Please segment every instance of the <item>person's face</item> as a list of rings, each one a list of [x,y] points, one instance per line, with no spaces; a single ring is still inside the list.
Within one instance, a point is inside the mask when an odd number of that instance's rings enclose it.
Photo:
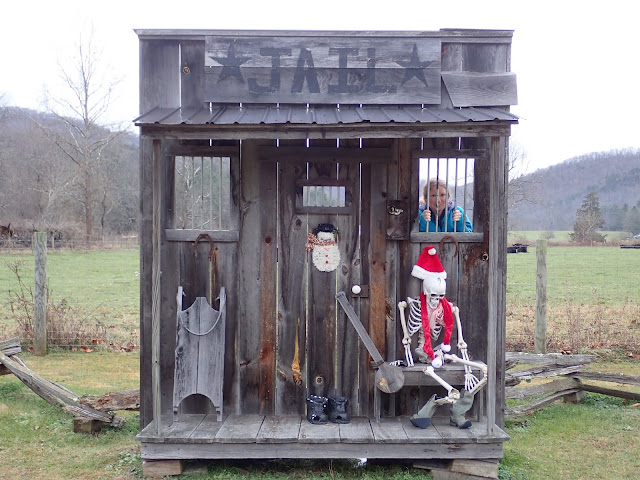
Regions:
[[[447,195],[446,188],[442,186],[433,186],[430,190],[429,201],[429,205],[432,210],[437,211],[443,211],[447,200]]]

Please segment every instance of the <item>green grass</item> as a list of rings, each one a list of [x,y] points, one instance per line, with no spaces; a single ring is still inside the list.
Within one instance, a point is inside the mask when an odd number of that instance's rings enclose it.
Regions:
[[[640,409],[618,399],[589,393],[580,404],[554,404],[531,416],[525,425],[507,424],[506,430],[512,440],[504,444],[505,453],[501,465],[501,478],[516,480],[542,480],[551,479],[574,480],[592,479],[613,480],[637,479],[640,466]]]
[[[139,315],[139,251],[135,249],[115,249],[109,250],[71,251],[65,250],[49,251],[47,257],[47,276],[51,301],[55,303],[65,300],[89,319],[102,322],[109,329],[117,329],[123,338],[130,333],[138,331]],[[19,262],[23,281],[28,288],[33,289],[34,281],[34,258],[32,253],[0,253],[0,334],[14,326],[13,316],[8,303],[8,292],[17,292],[19,288],[17,279],[13,272],[9,269],[9,265]]]
[[[49,405],[11,374],[0,378],[0,477],[40,479],[65,479],[72,478],[95,479],[131,478],[141,467],[138,445],[134,438],[138,430],[139,418],[137,412],[119,412],[125,419],[125,425],[119,429],[107,428],[98,436],[73,433],[73,418],[56,406]],[[43,357],[33,357],[27,353],[21,356],[34,372],[48,379],[61,384],[80,395],[84,393],[99,393],[136,388],[139,384],[138,366],[139,356],[133,353],[125,354],[54,354]]]
[[[579,304],[597,302],[606,305],[622,304],[630,302],[638,302],[640,289],[640,250],[609,247],[562,247],[550,246],[547,250],[547,277],[548,285],[547,296],[549,305],[558,305],[571,301]],[[535,305],[536,297],[536,248],[529,248],[527,253],[507,254],[507,303],[531,304]]]

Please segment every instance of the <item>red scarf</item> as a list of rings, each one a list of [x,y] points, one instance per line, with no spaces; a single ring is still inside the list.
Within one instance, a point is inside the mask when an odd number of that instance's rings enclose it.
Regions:
[[[420,296],[421,306],[421,312],[422,326],[425,337],[425,341],[423,349],[430,359],[434,360],[435,356],[431,344],[431,330],[428,317],[428,313],[426,301],[426,296],[423,291]],[[449,345],[452,333],[454,321],[451,306],[447,299],[443,297],[440,302],[443,308],[444,318],[444,333],[443,344]]]

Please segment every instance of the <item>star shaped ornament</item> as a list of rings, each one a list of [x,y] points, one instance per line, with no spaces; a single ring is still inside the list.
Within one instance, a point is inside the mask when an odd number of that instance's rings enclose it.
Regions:
[[[211,56],[210,58],[214,60],[223,66],[218,79],[218,83],[229,77],[234,77],[242,83],[244,83],[244,79],[240,70],[240,66],[249,60],[249,57],[240,57],[236,56],[236,52],[235,43],[231,42],[229,45],[227,57],[215,57]]]
[[[406,82],[415,77],[427,87],[428,85],[424,74],[423,69],[429,66],[434,61],[420,61],[416,44],[414,43],[412,54],[409,61],[397,61],[397,63],[406,69],[404,75],[401,85],[404,85]]]

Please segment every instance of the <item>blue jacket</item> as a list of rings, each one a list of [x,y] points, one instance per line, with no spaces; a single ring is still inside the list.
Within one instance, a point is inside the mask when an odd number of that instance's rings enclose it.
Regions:
[[[428,226],[428,232],[472,232],[473,230],[472,224],[465,214],[463,209],[458,206],[454,208],[461,212],[461,218],[454,224],[452,217],[454,209],[449,209],[446,213],[446,226],[445,224],[444,211],[441,216],[436,227],[435,219],[436,215],[432,209],[431,214],[431,219]],[[423,209],[421,205],[419,213],[419,232],[426,232],[427,228],[426,221],[423,216]]]

